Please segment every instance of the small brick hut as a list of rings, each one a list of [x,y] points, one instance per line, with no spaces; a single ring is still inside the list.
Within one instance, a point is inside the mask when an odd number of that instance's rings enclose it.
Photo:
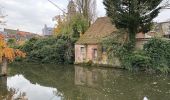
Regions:
[[[105,50],[104,49],[100,44],[103,38],[110,36],[115,33],[116,33],[117,29],[116,28],[112,23],[109,17],[101,17],[97,19],[90,27],[80,38],[75,44],[75,64],[77,64],[92,61],[93,63],[100,64],[112,65],[116,66],[120,66],[119,60],[116,58],[110,62],[109,61],[107,58],[107,54]],[[137,46],[138,48],[142,48],[143,44],[148,40],[143,33],[140,33],[136,35],[137,40]]]

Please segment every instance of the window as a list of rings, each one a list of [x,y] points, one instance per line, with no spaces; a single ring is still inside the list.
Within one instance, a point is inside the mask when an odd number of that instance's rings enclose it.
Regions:
[[[93,59],[97,59],[97,49],[93,49]]]
[[[102,47],[102,53],[105,52],[106,52],[106,48],[104,47]]]
[[[85,60],[85,47],[81,47],[81,51],[82,59]]]
[[[81,47],[81,53],[85,53],[85,48],[83,47]]]

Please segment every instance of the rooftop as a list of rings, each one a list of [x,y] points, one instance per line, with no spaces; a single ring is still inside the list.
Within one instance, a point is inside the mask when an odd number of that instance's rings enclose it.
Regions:
[[[101,17],[97,19],[90,27],[80,38],[76,43],[77,44],[96,44],[100,42],[102,38],[106,37],[117,31],[116,27],[112,24],[110,18],[106,17]]]

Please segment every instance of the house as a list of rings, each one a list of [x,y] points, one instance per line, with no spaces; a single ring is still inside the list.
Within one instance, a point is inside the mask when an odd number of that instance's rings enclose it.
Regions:
[[[85,62],[92,61],[96,63],[100,60],[101,61],[103,61],[103,63],[107,63],[106,59],[107,61],[106,55],[103,50],[103,52],[102,52],[100,44],[102,38],[106,37],[110,35],[115,31],[115,33],[117,29],[113,26],[108,17],[101,17],[96,20],[94,24],[92,24],[90,28],[86,31],[84,35],[83,34],[77,42],[76,41],[75,48],[75,63],[81,63]],[[103,53],[103,58],[102,56]]]
[[[116,58],[112,58],[115,60],[109,61],[108,57],[107,59],[107,54],[105,48],[103,48],[100,44],[102,39],[111,35],[115,33],[116,33],[117,29],[116,28],[112,23],[110,19],[111,18],[105,17],[100,17],[102,18],[98,18],[85,33],[86,34],[83,34],[75,44],[75,64],[77,64],[92,61],[93,63],[100,64],[112,65],[116,66],[120,66],[120,63],[118,59]],[[137,41],[137,48],[142,48],[144,43],[146,43],[147,42],[150,37],[151,39],[151,37],[142,33],[138,33],[136,37]]]

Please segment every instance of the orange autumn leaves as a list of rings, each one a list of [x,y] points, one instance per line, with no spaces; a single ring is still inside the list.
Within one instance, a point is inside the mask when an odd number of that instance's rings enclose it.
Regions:
[[[5,58],[9,61],[11,62],[17,57],[23,57],[23,59],[26,55],[26,53],[24,53],[21,51],[17,49],[9,48],[8,48],[3,36],[1,34],[0,37],[0,63],[1,63],[3,58]]]

